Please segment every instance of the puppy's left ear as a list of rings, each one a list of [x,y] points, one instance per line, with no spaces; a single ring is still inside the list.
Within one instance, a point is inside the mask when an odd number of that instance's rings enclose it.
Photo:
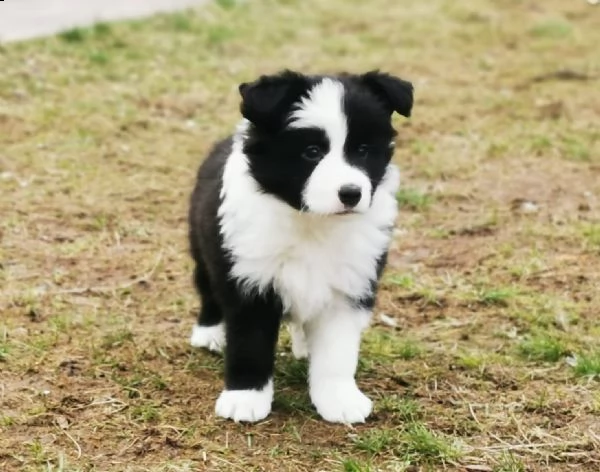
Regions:
[[[413,85],[409,82],[385,73],[377,71],[371,71],[359,77],[363,83],[377,96],[388,109],[390,114],[394,111],[406,117],[410,117],[413,104]]]
[[[300,73],[286,70],[274,75],[262,76],[257,80],[251,83],[243,83],[238,87],[242,100],[240,109],[243,116],[258,127],[267,130],[274,131],[283,126],[293,104],[309,87],[308,78]]]

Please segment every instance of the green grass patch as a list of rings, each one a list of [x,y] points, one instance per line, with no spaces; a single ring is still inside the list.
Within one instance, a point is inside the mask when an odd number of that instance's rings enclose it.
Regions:
[[[566,322],[569,326],[575,326],[580,322],[579,308],[573,301],[564,299],[558,296],[554,296],[542,293],[530,293],[528,294],[522,294],[508,310],[509,315],[519,323],[527,323],[527,329],[546,331],[557,327],[563,329]]]
[[[92,31],[95,36],[101,38],[108,37],[112,35],[113,31],[113,27],[108,23],[101,22],[94,24],[92,27]]]
[[[443,228],[432,228],[428,230],[427,231],[427,236],[431,237],[431,238],[443,240],[448,239],[452,237],[453,233],[451,229]]]
[[[518,351],[520,355],[528,360],[547,362],[557,362],[566,356],[569,352],[569,350],[561,340],[546,333],[540,333],[532,336],[528,337],[519,344]]]
[[[8,360],[9,356],[10,349],[8,343],[5,341],[0,341],[0,362],[4,362]]]
[[[429,209],[435,199],[433,195],[411,188],[402,188],[397,192],[396,197],[397,200],[401,209],[418,212],[423,212]]]
[[[89,57],[90,64],[91,63],[95,65],[103,66],[108,64],[110,60],[110,56],[106,51],[98,50],[90,53],[88,57]]]
[[[10,416],[2,414],[1,416],[0,414],[0,427],[5,428],[7,428],[16,424],[17,424],[17,419],[12,416]]]
[[[400,437],[400,441],[397,453],[402,457],[414,464],[431,463],[443,463],[448,461],[457,459],[460,455],[460,450],[445,437],[435,433],[424,425],[415,423],[408,426]]]
[[[352,458],[348,459],[342,460],[342,470],[345,472],[372,472],[375,470],[369,461],[364,461]]]
[[[503,452],[498,462],[494,467],[492,472],[526,472],[527,468],[520,458],[516,457],[512,452]]]
[[[384,283],[397,287],[408,290],[415,288],[415,277],[411,274],[391,274],[384,279]]]
[[[574,371],[577,375],[588,377],[600,377],[600,350],[597,351],[581,354],[576,357],[576,361],[573,367]]]
[[[168,22],[172,29],[177,32],[190,32],[195,29],[194,22],[194,17],[185,11],[184,13],[176,13],[168,17]]]
[[[564,19],[552,19],[539,22],[530,29],[530,34],[534,37],[558,40],[556,39],[563,39],[571,36],[573,29],[572,25]]]
[[[223,44],[228,41],[232,39],[236,36],[236,31],[233,29],[225,25],[216,25],[208,29],[207,34],[207,41],[209,46],[217,46]]]
[[[484,305],[499,306],[505,307],[509,305],[510,301],[514,299],[519,295],[519,291],[513,287],[498,287],[494,288],[490,287],[481,288],[476,291],[475,300]]]
[[[46,449],[40,440],[36,438],[23,444],[28,448],[34,462],[38,464],[41,464],[48,461],[48,454]]]
[[[130,330],[126,329],[121,329],[104,335],[101,344],[102,348],[107,349],[111,349],[119,347],[125,343],[133,341],[134,335]]]
[[[410,360],[416,358],[420,356],[422,352],[422,348],[418,346],[415,342],[411,341],[405,341],[398,344],[396,349],[397,355],[400,358],[404,360]]]
[[[592,144],[582,137],[575,135],[562,136],[560,147],[562,155],[567,159],[577,161],[587,162],[591,160],[591,150]]]
[[[397,443],[398,439],[398,431],[394,429],[372,429],[357,437],[354,442],[354,445],[357,450],[366,452],[371,455],[375,455],[384,453]]]
[[[57,332],[64,333],[68,333],[73,324],[73,318],[72,314],[68,313],[58,313],[57,315],[50,318],[49,323],[50,327]]]
[[[0,362],[7,361],[9,357],[10,347],[8,336],[8,332],[6,327],[2,327],[2,333],[0,337]]]
[[[237,6],[237,4],[241,1],[239,0],[216,0],[216,4],[220,7],[226,9],[231,9]]]
[[[585,249],[596,252],[600,252],[600,223],[587,223],[582,225],[581,229],[581,233],[583,237],[584,241]]]
[[[277,364],[276,375],[278,380],[282,385],[291,387],[303,385],[301,386],[307,385],[308,375],[308,362],[304,359],[296,359],[292,356],[287,356],[279,361]]]
[[[190,354],[184,365],[184,369],[196,375],[209,371],[220,374],[223,372],[224,366],[224,359],[222,356],[200,350],[198,350]]]
[[[465,369],[470,370],[478,370],[482,368],[485,364],[486,360],[486,356],[481,353],[470,352],[468,353],[463,353],[459,354],[456,360],[456,365]]]
[[[354,438],[354,446],[357,450],[365,452],[371,456],[390,455],[412,464],[439,464],[459,458],[461,454],[460,450],[444,436],[434,432],[422,423],[413,422],[400,429],[372,429]]]
[[[369,353],[369,359],[384,362],[388,362],[398,359],[411,360],[421,355],[423,351],[422,347],[412,340],[403,339],[399,337],[393,332],[386,330],[377,328],[369,331],[366,335],[364,341],[364,350]]]
[[[393,416],[399,421],[406,423],[418,421],[422,416],[421,409],[419,403],[411,399],[398,395],[394,394],[392,395],[384,395],[378,403],[378,409],[382,412],[390,413]]]
[[[152,404],[143,404],[141,405],[137,405],[131,408],[131,416],[134,421],[149,422],[156,422],[160,417],[160,409],[158,405]]]
[[[59,38],[68,43],[83,43],[86,38],[86,30],[81,28],[74,28],[63,32],[59,34]]]
[[[288,389],[287,390],[276,393],[273,404],[273,409],[288,414],[292,413],[293,414],[311,415],[315,414],[315,410],[312,404],[309,396],[306,390],[299,391]]]

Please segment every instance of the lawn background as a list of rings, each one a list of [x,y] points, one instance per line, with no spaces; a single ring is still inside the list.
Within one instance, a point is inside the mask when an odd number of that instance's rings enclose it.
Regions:
[[[467,1],[223,0],[198,10],[68,32],[52,38],[0,46],[0,468],[4,471],[177,471],[192,470],[343,471],[410,470],[495,471],[600,470],[599,308],[600,260],[600,53],[599,9],[583,1],[481,0]],[[306,364],[292,360],[288,338],[282,332],[273,415],[258,425],[238,425],[214,418],[214,402],[222,386],[222,359],[189,347],[188,340],[198,302],[193,290],[186,238],[187,202],[197,167],[213,141],[230,133],[239,118],[237,84],[286,67],[309,72],[362,71],[379,68],[414,82],[416,91],[413,118],[395,120],[399,135],[396,158],[403,171],[398,228],[370,333],[365,337],[357,381],[376,404],[368,423],[353,428],[323,423],[315,414],[305,390]]]

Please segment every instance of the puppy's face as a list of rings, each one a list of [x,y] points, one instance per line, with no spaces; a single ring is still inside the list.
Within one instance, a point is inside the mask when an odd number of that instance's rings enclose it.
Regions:
[[[395,111],[406,116],[410,115],[413,99],[411,84],[400,79],[376,72],[359,75],[347,75],[336,77],[310,77],[291,72],[285,72],[275,76],[264,76],[252,84],[241,84],[240,89],[243,98],[241,111],[250,124],[244,144],[244,150],[249,159],[250,171],[262,190],[279,198],[298,210],[327,215],[365,212],[370,206],[373,195],[384,175],[393,153],[393,141],[395,133],[391,125],[391,114]]]

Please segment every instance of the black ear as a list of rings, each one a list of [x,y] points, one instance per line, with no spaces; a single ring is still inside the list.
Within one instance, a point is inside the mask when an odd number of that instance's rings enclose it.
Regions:
[[[269,130],[276,130],[285,125],[285,118],[294,102],[309,89],[309,82],[307,77],[298,73],[286,70],[276,75],[262,76],[257,80],[251,83],[243,83],[238,87],[242,97],[241,110],[242,115],[256,126]]]
[[[413,85],[409,82],[385,73],[377,71],[371,71],[359,77],[365,85],[382,100],[383,104],[389,109],[390,114],[394,111],[406,117],[410,117],[413,104]]]

